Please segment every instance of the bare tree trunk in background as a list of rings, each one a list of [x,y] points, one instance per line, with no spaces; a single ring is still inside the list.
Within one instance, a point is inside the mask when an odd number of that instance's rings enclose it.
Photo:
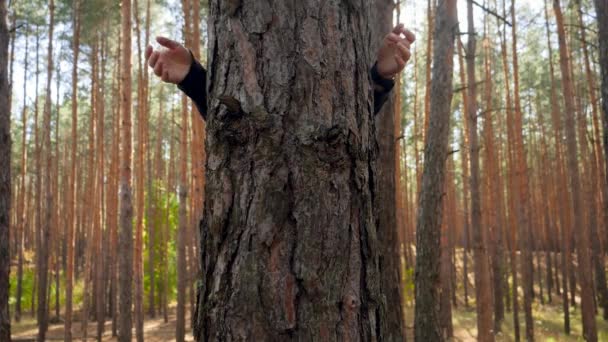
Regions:
[[[601,69],[601,88],[603,128],[604,156],[606,172],[605,171],[606,179],[604,183],[604,192],[608,194],[608,2],[604,0],[595,0],[595,5],[597,13],[598,27],[599,55],[599,62]],[[607,235],[608,233],[608,198],[604,198],[604,229]],[[604,319],[606,319],[606,310],[604,313]]]
[[[351,340],[402,340],[401,318],[386,300],[399,296],[383,292],[385,272],[396,272],[385,267],[379,237],[386,232],[378,230],[374,213],[377,190],[375,185],[377,147],[373,114],[369,70],[372,65],[372,52],[368,39],[373,31],[370,1],[356,0],[343,4],[305,0],[291,3],[277,2],[272,10],[269,1],[241,2],[240,7],[220,6],[220,0],[212,0],[210,6],[209,88],[211,104],[207,118],[207,166],[205,211],[201,228],[203,275],[200,281],[194,335],[197,340],[220,340],[232,337],[244,340]]]
[[[474,257],[476,302],[478,341],[494,341],[493,328],[492,299],[488,258],[485,242],[485,237],[481,214],[479,148],[477,125],[477,104],[475,66],[476,42],[473,18],[473,3],[469,0],[467,4],[468,22],[468,40],[466,52],[467,70],[468,111],[467,115],[469,124],[470,162],[471,176],[470,180],[471,198],[471,225],[473,236],[473,247]]]
[[[504,319],[504,307],[503,294],[505,286],[504,277],[505,271],[504,267],[503,226],[501,219],[502,215],[501,206],[502,201],[500,187],[500,172],[499,167],[500,149],[495,142],[494,123],[495,112],[493,106],[493,98],[494,92],[492,76],[492,65],[491,46],[489,40],[484,46],[484,69],[485,89],[484,100],[485,106],[484,127],[485,177],[487,186],[486,191],[488,200],[486,204],[488,209],[487,218],[488,225],[485,231],[487,235],[486,243],[490,246],[492,253],[490,257],[492,272],[492,286],[488,286],[493,289],[494,321],[493,330],[495,334],[501,331],[501,326]],[[488,37],[489,31],[487,14],[484,26],[484,36]]]
[[[462,156],[461,165],[463,176],[462,175],[463,203],[463,222],[463,277],[464,297],[465,307],[469,307],[468,294],[468,258],[470,243],[469,232],[470,228],[469,209],[469,156],[468,149],[469,145],[468,138],[469,134],[468,129],[468,120],[466,114],[464,114],[462,124],[464,128],[461,134],[461,146]],[[463,53],[463,45],[460,39],[457,39],[457,46],[459,65],[459,71],[460,81],[463,86],[466,84],[466,70]],[[463,107],[462,109],[464,113],[468,113],[468,97],[463,89],[462,93]]]
[[[146,152],[145,130],[147,127],[147,88],[146,79],[144,79],[144,73],[147,69],[142,60],[141,23],[138,0],[133,0],[133,9],[134,13],[137,54],[137,110],[136,114],[137,122],[135,133],[135,137],[137,141],[135,153],[135,210],[136,216],[135,223],[136,227],[134,253],[134,288],[135,292],[134,305],[134,314],[136,337],[137,342],[143,342],[144,334],[143,329],[144,323],[143,294],[144,290],[143,255],[143,240],[145,200],[145,166],[144,157]]]
[[[132,101],[131,86],[131,0],[122,0],[121,10],[122,24],[122,64],[123,68],[121,73],[122,95],[121,108],[122,154],[120,172],[120,201],[121,205],[120,212],[119,256],[119,310],[118,321],[119,325],[118,340],[122,342],[131,342],[132,330],[132,293],[133,277],[132,273],[133,265],[133,214],[131,180],[131,153],[132,149],[131,134],[131,105]]]
[[[22,122],[23,129],[22,144],[21,167],[21,187],[22,195],[18,204],[19,224],[17,240],[18,246],[17,251],[18,255],[17,278],[15,312],[15,321],[20,323],[22,312],[23,276],[24,250],[25,246],[24,242],[28,225],[29,211],[29,189],[31,186],[26,183],[28,158],[27,139],[27,124],[28,120],[27,95],[27,82],[29,61],[30,57],[28,53],[29,49],[29,33],[27,25],[24,30],[25,34],[24,72]]]
[[[581,310],[583,318],[583,335],[587,341],[597,341],[597,332],[595,318],[595,312],[592,289],[592,277],[589,252],[589,233],[583,213],[581,188],[579,171],[575,123],[576,110],[573,101],[574,95],[569,62],[569,57],[564,28],[563,17],[559,0],[553,0],[553,6],[558,28],[560,59],[560,65],[563,77],[562,86],[565,104],[565,119],[567,158],[574,217],[578,232],[576,236],[578,263],[578,270],[581,287]]]
[[[67,198],[68,213],[67,220],[67,261],[66,284],[66,306],[64,332],[65,330],[64,342],[72,342],[72,325],[74,269],[75,225],[76,201],[77,161],[78,131],[78,62],[80,47],[80,1],[76,0],[73,4],[73,38],[72,47],[73,55],[72,78],[72,88],[71,109],[72,113],[71,132],[71,164],[69,180],[69,188]]]
[[[515,173],[515,191],[516,199],[515,203],[518,229],[518,245],[520,252],[521,278],[524,296],[524,303],[523,307],[524,311],[526,326],[526,338],[529,342],[534,340],[534,323],[532,313],[533,289],[533,264],[531,250],[531,231],[529,207],[530,203],[529,199],[530,195],[529,192],[528,168],[523,136],[523,115],[521,107],[519,75],[519,63],[517,49],[517,39],[518,37],[516,19],[516,11],[515,0],[511,3],[512,42],[513,74],[514,87],[513,91],[514,97],[514,115],[513,126]]]
[[[401,266],[399,245],[401,241],[399,232],[398,217],[401,213],[397,211],[397,203],[401,189],[400,184],[397,180],[400,176],[398,167],[399,163],[399,143],[397,139],[400,129],[400,114],[395,114],[395,96],[391,95],[379,113],[375,115],[376,137],[379,149],[375,188],[378,189],[375,200],[377,204],[374,210],[377,218],[378,242],[382,246],[383,268],[391,271],[382,273],[386,277],[381,282],[383,287],[382,291],[387,297],[387,303],[401,303],[400,270]],[[371,51],[377,51],[380,46],[385,35],[393,29],[393,14],[395,6],[393,0],[374,0]],[[387,318],[400,320],[385,322],[391,330],[403,327],[403,307],[395,306],[391,309],[395,314]]]
[[[568,273],[572,271],[570,268],[571,262],[569,231],[569,200],[568,192],[565,186],[560,186],[565,177],[565,168],[563,159],[562,124],[558,111],[559,107],[557,95],[557,84],[555,77],[553,55],[553,50],[551,41],[548,14],[549,8],[547,0],[545,0],[545,24],[547,35],[547,44],[549,52],[550,77],[551,81],[551,114],[553,130],[553,139],[555,144],[556,156],[556,174],[553,178],[553,185],[556,190],[557,205],[555,207],[559,214],[554,216],[559,220],[559,234],[561,257],[562,287],[562,309],[564,316],[564,330],[566,334],[570,334],[570,319],[568,295]],[[559,281],[555,281],[559,290]]]
[[[53,159],[51,148],[51,86],[53,67],[53,52],[54,6],[54,0],[49,0],[49,13],[50,17],[49,24],[47,59],[47,74],[46,91],[43,122],[43,140],[42,144],[46,159],[43,185],[43,191],[38,195],[45,198],[45,215],[41,223],[41,246],[38,257],[39,261],[38,304],[37,313],[39,333],[38,334],[38,342],[44,342],[48,326],[48,306],[47,297],[49,249],[50,234],[52,229],[53,205],[53,196],[51,178]]]
[[[422,179],[422,187],[418,204],[416,269],[415,273],[416,281],[415,341],[443,341],[439,313],[440,269],[440,246],[442,207],[442,202],[445,179],[445,163],[448,156],[448,144],[452,94],[454,41],[457,33],[457,9],[455,0],[440,0],[437,8],[436,27],[434,34],[434,48],[435,52],[430,94],[431,98],[429,127],[425,144],[424,169]]]
[[[590,238],[592,249],[592,261],[594,269],[596,290],[598,294],[598,304],[603,310],[603,318],[608,321],[608,290],[606,280],[606,275],[604,257],[601,246],[602,237],[599,233],[597,212],[599,201],[595,201],[595,197],[601,193],[596,190],[600,187],[605,199],[608,194],[606,187],[602,186],[602,179],[600,178],[602,173],[601,164],[603,160],[601,156],[599,136],[598,113],[597,98],[595,90],[595,84],[592,71],[586,35],[586,29],[584,25],[581,0],[577,0],[578,17],[580,26],[580,34],[583,53],[585,72],[587,84],[587,90],[590,102],[592,118],[592,125],[594,128],[594,135],[592,152],[590,156],[590,162],[591,174],[588,178],[590,181],[587,192],[589,204],[589,218]]]
[[[0,171],[0,266],[0,341],[11,341],[11,333],[9,307],[9,289],[10,255],[9,247],[10,237],[10,226],[9,222],[10,218],[11,202],[11,139],[10,132],[9,89],[7,68],[8,54],[9,34],[6,21],[7,9],[7,5],[6,0],[0,0]]]

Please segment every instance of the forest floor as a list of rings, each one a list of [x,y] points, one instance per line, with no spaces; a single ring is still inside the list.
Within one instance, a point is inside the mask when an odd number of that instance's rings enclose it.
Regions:
[[[166,342],[175,341],[176,311],[176,307],[172,306],[169,311],[168,322],[165,323],[162,315],[157,315],[154,319],[147,317],[144,323],[144,340],[147,342]],[[13,342],[23,342],[36,341],[37,328],[35,319],[27,315],[20,323],[12,323],[12,334]],[[64,324],[61,322],[54,324],[50,324],[46,341],[64,341]],[[102,342],[117,341],[117,337],[112,337],[112,333],[111,320],[106,321]],[[83,336],[81,326],[81,322],[77,321],[73,323],[73,339],[83,341]],[[96,322],[89,322],[87,329],[87,340],[91,341],[95,341],[96,332],[97,326]],[[186,341],[194,341],[191,330],[187,326],[186,333]],[[190,318],[187,312],[186,323],[190,322]],[[133,331],[133,341],[135,341],[135,331]]]
[[[551,304],[547,300],[547,294],[544,290],[544,304],[540,304],[540,292],[539,283],[535,281],[535,292],[536,296],[533,306],[534,327],[535,339],[542,342],[582,341],[582,327],[580,309],[580,297],[576,297],[577,307],[570,307],[571,335],[565,335],[563,327],[564,318],[561,297],[553,294]],[[465,307],[464,302],[462,249],[457,249],[456,258],[456,292],[457,306],[453,308],[454,341],[476,341],[476,317],[474,291],[474,275],[471,268],[468,273],[469,301],[469,308]],[[154,319],[147,317],[144,326],[144,341],[156,342],[175,341],[176,309],[175,303],[169,308],[167,324],[161,314]],[[30,316],[25,316],[20,323],[12,322],[13,340],[21,342],[30,341],[35,341],[37,331],[36,320]],[[409,304],[405,311],[409,341],[413,341],[413,320],[414,316],[413,295],[413,272],[409,269],[407,277],[405,294]],[[497,334],[496,341],[514,341],[513,316],[512,311],[506,310],[502,331]],[[50,324],[47,336],[47,341],[63,341],[64,331],[63,321],[56,320]],[[608,323],[599,314],[596,319],[599,341],[608,342]],[[102,341],[116,341],[117,339],[111,336],[111,320],[105,323],[105,330]],[[95,341],[96,323],[91,320],[88,325],[87,334],[89,341]],[[81,322],[74,321],[74,340],[82,340]],[[522,341],[525,334],[524,313],[520,308],[519,319]],[[194,341],[189,325],[190,319],[187,311],[186,321],[188,326],[186,330],[186,341]],[[540,266],[535,261],[535,269],[545,276],[546,272],[544,262]],[[519,295],[521,307],[523,295],[520,287]],[[75,313],[74,318],[79,319],[81,313]],[[471,256],[469,265],[473,265]]]
[[[571,318],[572,330],[570,335],[566,335],[563,331],[563,316],[560,301],[554,298],[553,303],[542,305],[538,304],[534,305],[535,332],[536,340],[543,342],[582,341],[582,330],[580,313],[578,309],[571,310]],[[471,342],[476,340],[476,316],[474,302],[472,300],[468,309],[461,305],[453,309],[454,341]],[[158,342],[176,341],[174,337],[176,320],[174,306],[170,310],[168,323],[164,323],[162,316],[153,319],[149,318],[145,321],[144,328],[145,341]],[[13,323],[13,341],[20,342],[35,341],[37,331],[35,319],[28,317],[17,324]],[[506,312],[506,316],[502,331],[497,336],[497,341],[514,341],[513,323],[512,312]],[[47,341],[63,341],[63,323],[50,325]],[[608,323],[598,315],[597,319],[600,341],[608,341]],[[413,308],[407,310],[409,341],[413,340],[412,334],[413,316]],[[117,341],[111,335],[111,322],[107,321],[103,341]],[[95,341],[96,322],[90,322],[88,326],[88,340]],[[75,321],[74,340],[82,340],[81,323]],[[525,327],[523,316],[520,312],[520,331],[523,337]],[[191,330],[187,329],[186,341],[193,341]],[[190,322],[188,316],[186,321]]]

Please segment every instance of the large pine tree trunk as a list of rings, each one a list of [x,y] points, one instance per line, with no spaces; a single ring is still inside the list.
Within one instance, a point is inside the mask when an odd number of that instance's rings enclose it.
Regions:
[[[396,298],[383,290],[384,272],[397,272],[387,268],[379,238],[374,211],[377,145],[372,110],[372,88],[368,71],[372,63],[368,39],[372,30],[368,15],[371,9],[369,1],[353,0],[338,4],[311,0],[271,4],[267,1],[228,3],[212,0],[210,4],[209,107],[207,126],[207,196],[201,230],[202,276],[195,319],[195,337],[202,341],[228,339],[258,341],[287,340],[401,340],[401,328],[390,323],[402,321],[387,298]]]
[[[456,0],[444,0],[439,1],[436,19],[436,28],[434,34],[434,49],[433,72],[431,84],[431,96],[429,126],[425,145],[424,169],[422,179],[422,187],[418,203],[416,270],[415,274],[416,282],[415,341],[443,341],[439,315],[440,267],[440,244],[442,209],[445,175],[445,163],[448,156],[448,141],[452,94],[454,40],[457,33],[457,19]]]
[[[5,18],[7,14],[6,0],[0,0],[0,341],[10,341],[11,335],[10,331],[9,298],[9,276],[10,268],[9,235],[9,223],[11,200],[11,148],[10,125],[9,98],[9,89],[7,67],[9,34]]]

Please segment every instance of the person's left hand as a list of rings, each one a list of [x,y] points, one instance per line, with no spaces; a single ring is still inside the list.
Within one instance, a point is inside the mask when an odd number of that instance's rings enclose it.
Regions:
[[[399,24],[389,34],[384,37],[383,41],[378,53],[377,62],[377,70],[380,76],[386,79],[391,79],[397,74],[402,71],[409,60],[411,56],[410,47],[417,37],[409,30],[405,28],[403,24]]]

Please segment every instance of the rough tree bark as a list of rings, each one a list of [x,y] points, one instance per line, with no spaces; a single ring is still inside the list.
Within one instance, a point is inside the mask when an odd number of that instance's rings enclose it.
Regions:
[[[0,288],[0,341],[10,341],[11,335],[10,331],[9,298],[9,274],[10,270],[9,233],[9,224],[11,200],[11,148],[10,125],[9,98],[8,69],[7,71],[9,34],[6,21],[7,9],[7,0],[0,0],[0,171]]]
[[[581,310],[583,319],[583,335],[587,341],[597,341],[597,332],[595,318],[595,310],[593,298],[591,264],[589,252],[589,232],[583,214],[579,166],[577,156],[577,136],[575,128],[575,119],[576,113],[573,101],[574,95],[569,62],[569,56],[564,27],[563,17],[561,9],[560,0],[554,0],[553,3],[558,29],[560,60],[560,65],[562,73],[562,88],[564,96],[565,108],[564,114],[565,118],[565,123],[567,162],[572,200],[574,219],[578,228],[576,236],[578,263],[578,271],[581,287]]]
[[[121,117],[121,134],[122,154],[120,172],[120,227],[118,256],[119,254],[119,310],[118,321],[119,327],[118,340],[122,342],[130,342],[132,334],[132,293],[133,277],[132,273],[133,265],[133,214],[131,180],[131,151],[132,147],[131,136],[131,105],[132,101],[131,84],[131,0],[123,0],[121,8],[122,26],[122,68],[121,82],[122,86]]]
[[[368,38],[372,30],[368,14],[371,9],[370,1],[354,0],[339,3],[311,0],[273,3],[266,1],[228,3],[212,0],[210,4],[209,39],[209,111],[207,115],[207,149],[206,198],[201,226],[201,255],[203,274],[200,282],[194,336],[201,341],[230,339],[241,340],[402,340],[401,328],[389,322],[401,322],[396,310],[389,309],[387,299],[395,297],[383,291],[384,272],[397,272],[386,268],[378,239],[384,232],[378,231],[374,212],[377,145],[372,110],[372,87],[368,71],[373,63]]]
[[[445,177],[445,165],[448,154],[448,141],[452,94],[454,42],[457,31],[457,19],[456,0],[442,0],[438,3],[434,39],[434,49],[433,72],[431,84],[431,97],[429,125],[426,142],[421,192],[418,204],[416,269],[415,273],[416,289],[415,332],[415,341],[442,341],[439,312],[440,270],[440,243],[443,193]]]

